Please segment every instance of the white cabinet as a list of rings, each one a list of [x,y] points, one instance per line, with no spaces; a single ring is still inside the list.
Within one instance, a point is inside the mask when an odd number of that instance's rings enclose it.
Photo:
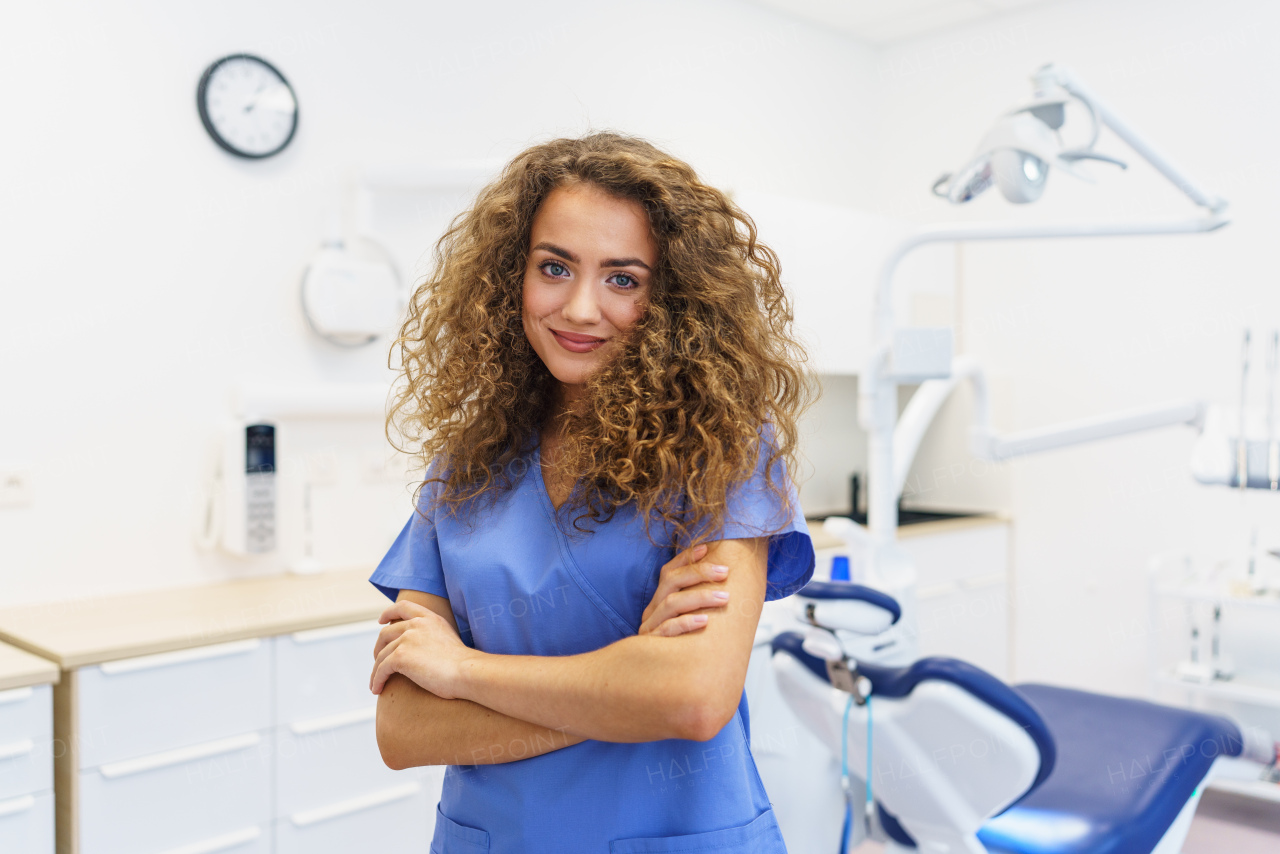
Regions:
[[[53,788],[51,749],[53,735],[51,689],[47,684],[23,687],[0,692],[0,806],[16,797],[49,790]]]
[[[966,661],[1007,682],[1010,677],[1010,642],[1009,569],[1010,523],[1002,520],[958,520],[949,528],[947,523],[935,523],[935,531],[914,535],[908,527],[900,529],[900,546],[912,557],[917,573],[917,612],[920,656],[946,656]]]
[[[134,852],[208,851],[237,850],[268,835],[271,823],[271,780],[273,751],[269,734],[250,733],[100,766],[80,773],[80,850],[85,854],[130,854]],[[208,847],[220,842],[221,848]]]
[[[0,609],[0,650],[0,854],[63,854],[265,854],[276,851],[429,850],[444,768],[388,770],[377,749],[374,717],[377,698],[368,692],[379,615],[388,606],[385,597],[368,582],[368,569],[355,569],[302,575],[283,575],[88,599],[67,607]],[[17,701],[40,704],[35,711]]]
[[[194,854],[284,851],[315,852],[391,849],[428,850],[444,769],[389,770],[381,760],[375,734],[376,697],[367,690],[379,624],[367,621],[86,665],[73,673],[77,713],[76,801],[78,854]]]
[[[0,851],[36,854],[54,854],[54,816],[52,791],[47,791],[0,800]]]
[[[271,657],[269,643],[257,638],[114,661],[80,669],[77,673],[80,698],[80,768],[85,769],[179,747],[202,743],[271,727]]]
[[[277,851],[336,852],[359,850],[378,843],[397,848],[425,833],[421,850],[425,850],[434,829],[434,817],[443,778],[443,768],[418,768],[392,772],[382,761],[377,748],[375,726],[376,698],[367,688],[373,664],[372,650],[381,626],[375,620],[293,633],[275,638],[277,709]]]
[[[360,851],[387,850],[427,852],[430,842],[438,793],[431,795],[420,780],[401,783],[332,804],[322,809],[299,812],[279,820],[276,829],[276,854],[347,854]]]
[[[55,843],[53,756],[54,746],[52,683],[58,679],[57,667],[50,662],[0,642],[0,852],[21,852],[25,854],[53,854]]]
[[[373,650],[381,625],[373,620],[291,633],[275,638],[275,656],[276,666],[275,699],[278,719],[282,723],[292,724],[376,705],[376,697],[368,691],[368,680],[373,664]],[[363,674],[363,678],[354,678],[356,674]]]

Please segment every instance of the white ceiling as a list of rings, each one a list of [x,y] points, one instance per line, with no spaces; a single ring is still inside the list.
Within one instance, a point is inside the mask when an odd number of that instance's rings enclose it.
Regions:
[[[1056,0],[753,0],[758,4],[822,25],[828,26],[865,42],[880,45],[969,23],[1005,12],[1048,3]]]

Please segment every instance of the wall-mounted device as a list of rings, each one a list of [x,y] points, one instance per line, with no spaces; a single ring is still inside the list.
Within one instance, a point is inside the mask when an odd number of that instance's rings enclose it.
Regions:
[[[205,552],[219,551],[251,561],[255,571],[273,567],[299,574],[374,565],[391,544],[412,509],[412,485],[416,477],[407,470],[408,461],[388,447],[385,431],[386,385],[380,383],[242,388],[233,402],[232,415],[217,437],[195,536],[196,547]]]
[[[331,233],[304,271],[300,287],[302,312],[309,326],[317,335],[338,346],[355,347],[372,343],[398,323],[408,300],[398,272],[386,250],[364,237],[348,243],[336,234]]]
[[[226,455],[222,465],[224,494],[224,515],[223,546],[230,552],[242,555],[264,554],[275,550],[277,530],[276,427],[269,423],[235,423],[230,428],[224,447]]]

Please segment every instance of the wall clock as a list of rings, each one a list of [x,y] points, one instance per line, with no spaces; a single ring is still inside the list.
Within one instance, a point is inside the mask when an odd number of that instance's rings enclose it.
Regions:
[[[283,150],[293,138],[298,125],[298,106],[293,90],[280,72],[264,59],[248,54],[233,54],[217,60],[205,70],[198,83],[197,104],[202,123],[215,142],[223,149],[236,156],[254,159],[266,158]]]

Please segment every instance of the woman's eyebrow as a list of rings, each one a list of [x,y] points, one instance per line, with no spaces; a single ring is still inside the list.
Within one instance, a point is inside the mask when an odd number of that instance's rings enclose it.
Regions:
[[[533,251],[544,250],[574,263],[579,263],[579,258],[567,249],[545,242],[540,242],[533,247]],[[601,263],[600,267],[620,267],[635,266],[647,270],[651,270],[650,266],[638,258],[615,258],[606,259]]]
[[[618,259],[606,259],[601,263],[601,267],[621,267],[634,266],[642,268],[646,270],[651,270],[648,264],[637,258],[620,258]]]

